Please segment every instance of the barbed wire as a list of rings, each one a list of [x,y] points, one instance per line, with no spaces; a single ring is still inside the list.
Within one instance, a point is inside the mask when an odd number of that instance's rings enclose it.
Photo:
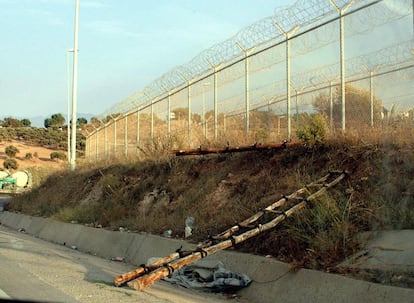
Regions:
[[[394,66],[400,62],[414,61],[414,57],[410,50],[414,48],[414,40],[409,40],[389,46],[380,50],[348,59],[346,63],[346,68],[347,80],[351,80],[356,75],[362,74],[360,73],[364,71],[364,66],[371,70],[375,68],[378,70],[380,69],[384,69],[388,66]],[[311,84],[315,86],[331,81],[337,80],[339,76],[339,62],[319,67],[293,75],[292,80],[293,85],[298,87]]]
[[[125,113],[148,105],[154,100],[175,90],[185,87],[190,81],[202,77],[208,77],[214,72],[213,68],[221,65],[222,79],[225,83],[226,72],[229,66],[244,59],[245,53],[237,46],[240,45],[245,51],[257,46],[257,51],[250,56],[256,56],[261,68],[250,71],[253,73],[283,61],[284,59],[282,47],[278,51],[277,56],[268,56],[260,55],[268,49],[283,43],[285,37],[274,24],[278,23],[286,32],[297,25],[301,26],[292,39],[298,39],[299,43],[295,43],[294,56],[302,55],[323,47],[338,40],[337,35],[331,26],[325,25],[331,20],[336,20],[338,14],[330,1],[312,0],[297,0],[294,5],[276,10],[274,15],[263,19],[245,28],[229,39],[210,48],[202,52],[186,64],[176,67],[150,83],[147,87],[117,103],[97,117],[102,118],[114,113]],[[346,16],[363,9],[363,14],[353,14],[349,35],[366,32],[386,23],[404,17],[412,12],[412,0],[399,0],[397,5],[392,0],[361,0],[354,2]],[[335,4],[341,8],[347,5],[350,1],[336,0]],[[240,72],[232,69],[233,77]],[[242,69],[242,65],[236,67]]]

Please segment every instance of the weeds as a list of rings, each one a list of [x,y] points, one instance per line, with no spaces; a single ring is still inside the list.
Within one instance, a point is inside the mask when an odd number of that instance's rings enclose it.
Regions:
[[[328,131],[327,125],[325,119],[322,115],[318,114],[314,114],[309,116],[306,120],[308,120],[304,125],[296,130],[296,134],[299,140],[308,146],[312,147],[316,145],[321,144],[325,139],[326,135]]]
[[[414,154],[411,143],[383,138],[366,130],[367,137],[363,140],[356,134],[328,136],[312,148],[296,146],[277,153],[269,152],[252,152],[236,154],[175,158],[164,154],[167,147],[159,145],[155,148],[157,158],[126,161],[122,163],[85,164],[76,172],[65,171],[51,176],[28,193],[14,200],[10,206],[15,210],[33,215],[50,216],[66,222],[74,221],[116,229],[122,227],[136,231],[143,231],[159,234],[171,229],[174,236],[183,236],[185,218],[192,215],[195,219],[194,241],[203,240],[208,236],[216,234],[247,217],[285,195],[320,177],[330,170],[338,169],[350,171],[349,179],[308,208],[283,222],[277,229],[263,234],[241,246],[242,250],[265,255],[270,254],[292,264],[292,269],[301,266],[327,269],[357,250],[360,244],[358,234],[363,231],[387,228],[414,228],[414,184],[411,180],[414,172]],[[149,155],[153,152],[149,149],[145,152]],[[34,173],[42,176],[41,170]]]

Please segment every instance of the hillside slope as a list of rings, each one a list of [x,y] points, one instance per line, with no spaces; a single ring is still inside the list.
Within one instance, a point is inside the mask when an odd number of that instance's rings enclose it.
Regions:
[[[266,232],[242,245],[238,249],[265,255],[271,255],[296,266],[328,269],[356,251],[363,244],[357,234],[369,230],[414,228],[414,154],[412,146],[389,144],[367,144],[331,140],[323,145],[310,149],[299,145],[279,151],[249,152],[236,154],[164,158],[152,161],[108,165],[92,168],[82,168],[75,172],[66,171],[49,177],[43,184],[29,193],[14,199],[10,206],[13,210],[36,216],[45,216],[69,222],[75,221],[93,226],[114,229],[124,228],[133,231],[143,231],[159,234],[171,229],[173,237],[182,237],[184,233],[184,221],[189,215],[195,218],[193,241],[198,241],[215,234],[251,215],[269,204],[326,174],[329,170],[345,170],[349,172],[348,179],[300,214],[289,218],[273,231]]]

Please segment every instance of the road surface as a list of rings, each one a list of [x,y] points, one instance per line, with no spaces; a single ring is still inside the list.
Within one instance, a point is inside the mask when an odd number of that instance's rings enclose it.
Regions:
[[[103,259],[82,253],[65,246],[53,244],[30,236],[24,233],[11,230],[0,225],[0,299],[9,297],[18,300],[28,300],[44,302],[89,302],[93,303],[110,302],[120,302],[124,303],[133,302],[159,303],[176,302],[184,303],[201,302],[205,303],[228,302],[222,295],[209,295],[189,290],[181,289],[161,281],[141,293],[126,287],[117,288],[112,285],[114,276],[132,270],[133,266],[122,263]]]

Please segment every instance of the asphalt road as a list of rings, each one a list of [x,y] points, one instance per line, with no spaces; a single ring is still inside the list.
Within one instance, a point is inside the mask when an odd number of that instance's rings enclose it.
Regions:
[[[208,295],[189,290],[180,289],[165,282],[161,281],[142,292],[138,292],[127,287],[118,288],[113,286],[113,276],[132,270],[133,266],[122,263],[111,261],[88,255],[61,245],[56,245],[0,226],[0,299],[9,297],[18,300],[29,300],[43,302],[97,302],[120,302],[124,303],[133,302],[159,303],[176,302],[184,303],[201,302],[207,303],[220,302],[229,302],[220,295]]]

